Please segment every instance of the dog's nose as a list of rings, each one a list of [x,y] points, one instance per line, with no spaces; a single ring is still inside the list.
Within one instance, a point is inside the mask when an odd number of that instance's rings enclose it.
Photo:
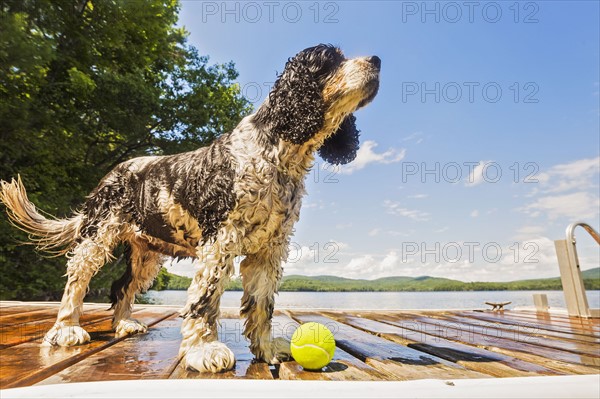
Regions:
[[[372,64],[379,70],[381,67],[381,59],[377,56],[372,56],[368,58],[367,61]]]

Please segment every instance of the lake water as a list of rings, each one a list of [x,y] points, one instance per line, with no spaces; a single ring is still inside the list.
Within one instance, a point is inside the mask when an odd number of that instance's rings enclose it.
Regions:
[[[319,308],[338,309],[473,309],[489,308],[483,303],[487,301],[498,302],[511,301],[509,308],[516,306],[533,306],[533,293],[547,294],[550,308],[566,308],[562,291],[468,291],[466,292],[281,292],[276,298],[276,308],[294,308],[315,309]],[[143,299],[146,303],[184,306],[186,299],[187,291],[151,291],[144,294]],[[221,301],[221,307],[239,307],[242,293],[238,291],[228,291],[223,294]],[[600,291],[587,291],[588,301],[591,308],[600,308]]]

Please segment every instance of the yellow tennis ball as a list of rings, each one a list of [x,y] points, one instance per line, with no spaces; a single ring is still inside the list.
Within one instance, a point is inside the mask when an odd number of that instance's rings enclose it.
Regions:
[[[295,361],[300,364],[303,368],[310,370],[319,370],[328,364],[334,356],[335,348],[335,341],[332,333],[325,325],[314,322],[309,322],[303,324],[296,329],[292,337],[290,346],[292,355]]]

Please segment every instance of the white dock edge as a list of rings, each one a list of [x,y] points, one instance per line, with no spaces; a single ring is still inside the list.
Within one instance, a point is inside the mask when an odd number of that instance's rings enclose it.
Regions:
[[[325,381],[206,380],[149,380],[111,381],[80,383],[70,383],[9,389],[0,391],[1,399],[24,398],[179,398],[359,398],[545,398],[592,398],[596,399],[600,397],[600,375],[590,375],[471,379],[433,380],[433,379],[397,382],[393,381],[351,381],[347,382]]]

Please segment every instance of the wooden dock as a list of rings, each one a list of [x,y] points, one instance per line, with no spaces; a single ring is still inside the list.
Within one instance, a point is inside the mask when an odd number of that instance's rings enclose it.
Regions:
[[[290,338],[298,323],[314,321],[327,325],[334,333],[337,345],[334,360],[320,372],[305,371],[294,360],[276,366],[254,361],[242,332],[243,322],[234,309],[222,309],[220,337],[235,353],[237,362],[234,370],[218,374],[201,374],[186,370],[179,364],[178,353],[181,320],[175,307],[144,305],[136,305],[134,317],[149,326],[149,333],[116,339],[111,330],[111,312],[106,304],[85,304],[81,324],[92,336],[92,343],[70,348],[49,348],[40,346],[41,338],[52,325],[57,312],[57,303],[40,303],[0,302],[0,389],[72,382],[151,379],[218,379],[399,381],[429,379],[472,379],[496,377],[552,376],[600,373],[600,320],[572,318],[565,315],[553,315],[511,310],[497,311],[469,310],[449,311],[338,311],[279,310],[275,312],[273,323],[274,335]]]

